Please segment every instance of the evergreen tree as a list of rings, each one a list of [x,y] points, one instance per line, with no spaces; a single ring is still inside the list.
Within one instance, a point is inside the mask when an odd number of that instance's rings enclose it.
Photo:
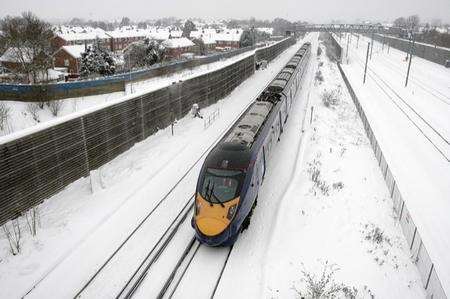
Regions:
[[[253,46],[255,44],[254,37],[254,30],[250,30],[246,29],[247,30],[244,30],[240,38],[240,45],[241,49],[243,47]]]
[[[183,28],[182,36],[188,38],[190,37],[190,34],[191,32],[196,30],[196,26],[195,25],[191,20],[187,20]]]

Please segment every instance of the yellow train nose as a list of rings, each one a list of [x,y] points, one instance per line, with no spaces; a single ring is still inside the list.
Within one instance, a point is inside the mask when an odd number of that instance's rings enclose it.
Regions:
[[[205,235],[208,236],[214,236],[219,234],[225,230],[228,224],[228,221],[222,221],[216,218],[204,217],[206,218],[200,218],[196,221],[198,229]]]

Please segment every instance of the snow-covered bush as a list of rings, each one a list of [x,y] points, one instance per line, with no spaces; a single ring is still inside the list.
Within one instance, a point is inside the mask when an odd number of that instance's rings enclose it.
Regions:
[[[19,221],[19,218],[16,218],[9,223],[5,223],[2,228],[9,243],[10,247],[10,251],[13,255],[17,255],[21,250],[21,240],[22,234]]]
[[[315,81],[319,83],[320,85],[324,80],[321,70],[318,70],[316,73],[315,77]]]
[[[51,101],[47,102],[47,105],[49,109],[53,116],[58,116],[58,114],[62,108],[64,103],[63,100],[53,100],[55,101]]]
[[[154,40],[146,39],[145,40],[131,44],[126,50],[124,54],[124,58],[125,64],[128,69],[147,67],[160,62],[165,59],[165,48],[161,44]]]
[[[41,104],[39,103],[28,103],[26,107],[26,111],[32,116],[33,120],[39,123],[40,121],[39,115],[39,111],[41,108]]]
[[[301,270],[302,275],[300,287],[294,285],[294,289],[301,298],[310,298],[314,299],[327,298],[356,298],[358,291],[355,287],[351,287],[341,283],[337,283],[334,278],[335,273],[339,270],[336,264],[331,264],[326,261],[323,266],[323,269],[320,276],[310,272],[305,269]]]
[[[3,131],[6,127],[8,120],[10,116],[10,108],[4,102],[0,102],[0,131]]]
[[[333,108],[339,105],[340,101],[341,93],[340,89],[334,89],[332,90],[326,90],[322,93],[321,98],[324,105],[329,108]]]
[[[115,63],[113,58],[111,54],[106,50],[100,47],[97,43],[92,46],[88,47],[85,52],[81,54],[80,69],[80,75],[83,77],[87,77],[98,74],[103,76],[112,75],[115,73]]]

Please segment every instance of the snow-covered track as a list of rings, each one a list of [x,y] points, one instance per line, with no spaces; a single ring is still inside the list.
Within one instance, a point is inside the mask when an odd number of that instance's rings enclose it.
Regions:
[[[147,275],[150,268],[157,260],[161,255],[173,238],[182,224],[189,218],[187,216],[192,212],[194,200],[189,200],[184,207],[166,230],[157,243],[150,251],[146,257],[141,263],[138,269],[134,273],[133,275],[122,289],[116,298],[131,298]]]
[[[213,298],[222,277],[232,251],[233,247],[223,248],[209,248],[200,244],[194,237],[188,244],[157,297],[158,299],[180,297],[206,297]],[[215,262],[211,268],[211,259],[207,256],[211,254]],[[190,293],[194,290],[190,288],[196,280],[195,293]],[[202,275],[206,269],[207,275]]]
[[[447,162],[450,162],[450,142],[448,137],[446,136],[437,128],[424,118],[420,112],[409,104],[391,85],[369,66],[367,74],[391,101],[405,116],[434,147]],[[356,55],[355,55],[357,63],[364,69],[364,62]]]

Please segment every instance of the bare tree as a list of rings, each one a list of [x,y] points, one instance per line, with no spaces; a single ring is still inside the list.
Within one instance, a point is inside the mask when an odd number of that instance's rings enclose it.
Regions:
[[[36,103],[28,103],[26,107],[26,111],[32,116],[33,120],[37,122],[38,123],[40,122],[39,113],[40,108],[41,110],[40,104]]]
[[[19,17],[6,17],[1,23],[0,29],[3,35],[2,40],[11,52],[13,58],[18,65],[17,71],[26,75],[32,82],[36,82],[37,76],[44,74],[51,65],[51,53],[52,49],[51,44],[51,40],[54,35],[50,24],[43,21],[38,18],[30,12],[25,12]]]
[[[8,120],[10,116],[10,108],[4,102],[0,102],[0,131],[3,131],[6,127]]]
[[[36,236],[37,232],[37,228],[39,224],[40,226],[40,216],[39,211],[37,206],[36,206],[25,212],[25,216],[28,228],[29,228],[30,233],[32,236]]]
[[[3,226],[3,230],[8,240],[10,246],[10,250],[13,255],[20,253],[21,249],[21,231],[20,224],[18,216],[17,218],[11,221],[11,225],[9,227],[7,222]]]
[[[406,19],[404,17],[400,17],[394,20],[394,26],[397,27],[403,28],[406,27]]]
[[[442,20],[437,18],[435,20],[434,18],[431,22],[431,27],[434,28],[438,28],[442,26]]]
[[[407,17],[406,21],[407,25],[410,30],[414,30],[417,29],[420,23],[420,17],[417,15],[412,15],[408,17]]]

